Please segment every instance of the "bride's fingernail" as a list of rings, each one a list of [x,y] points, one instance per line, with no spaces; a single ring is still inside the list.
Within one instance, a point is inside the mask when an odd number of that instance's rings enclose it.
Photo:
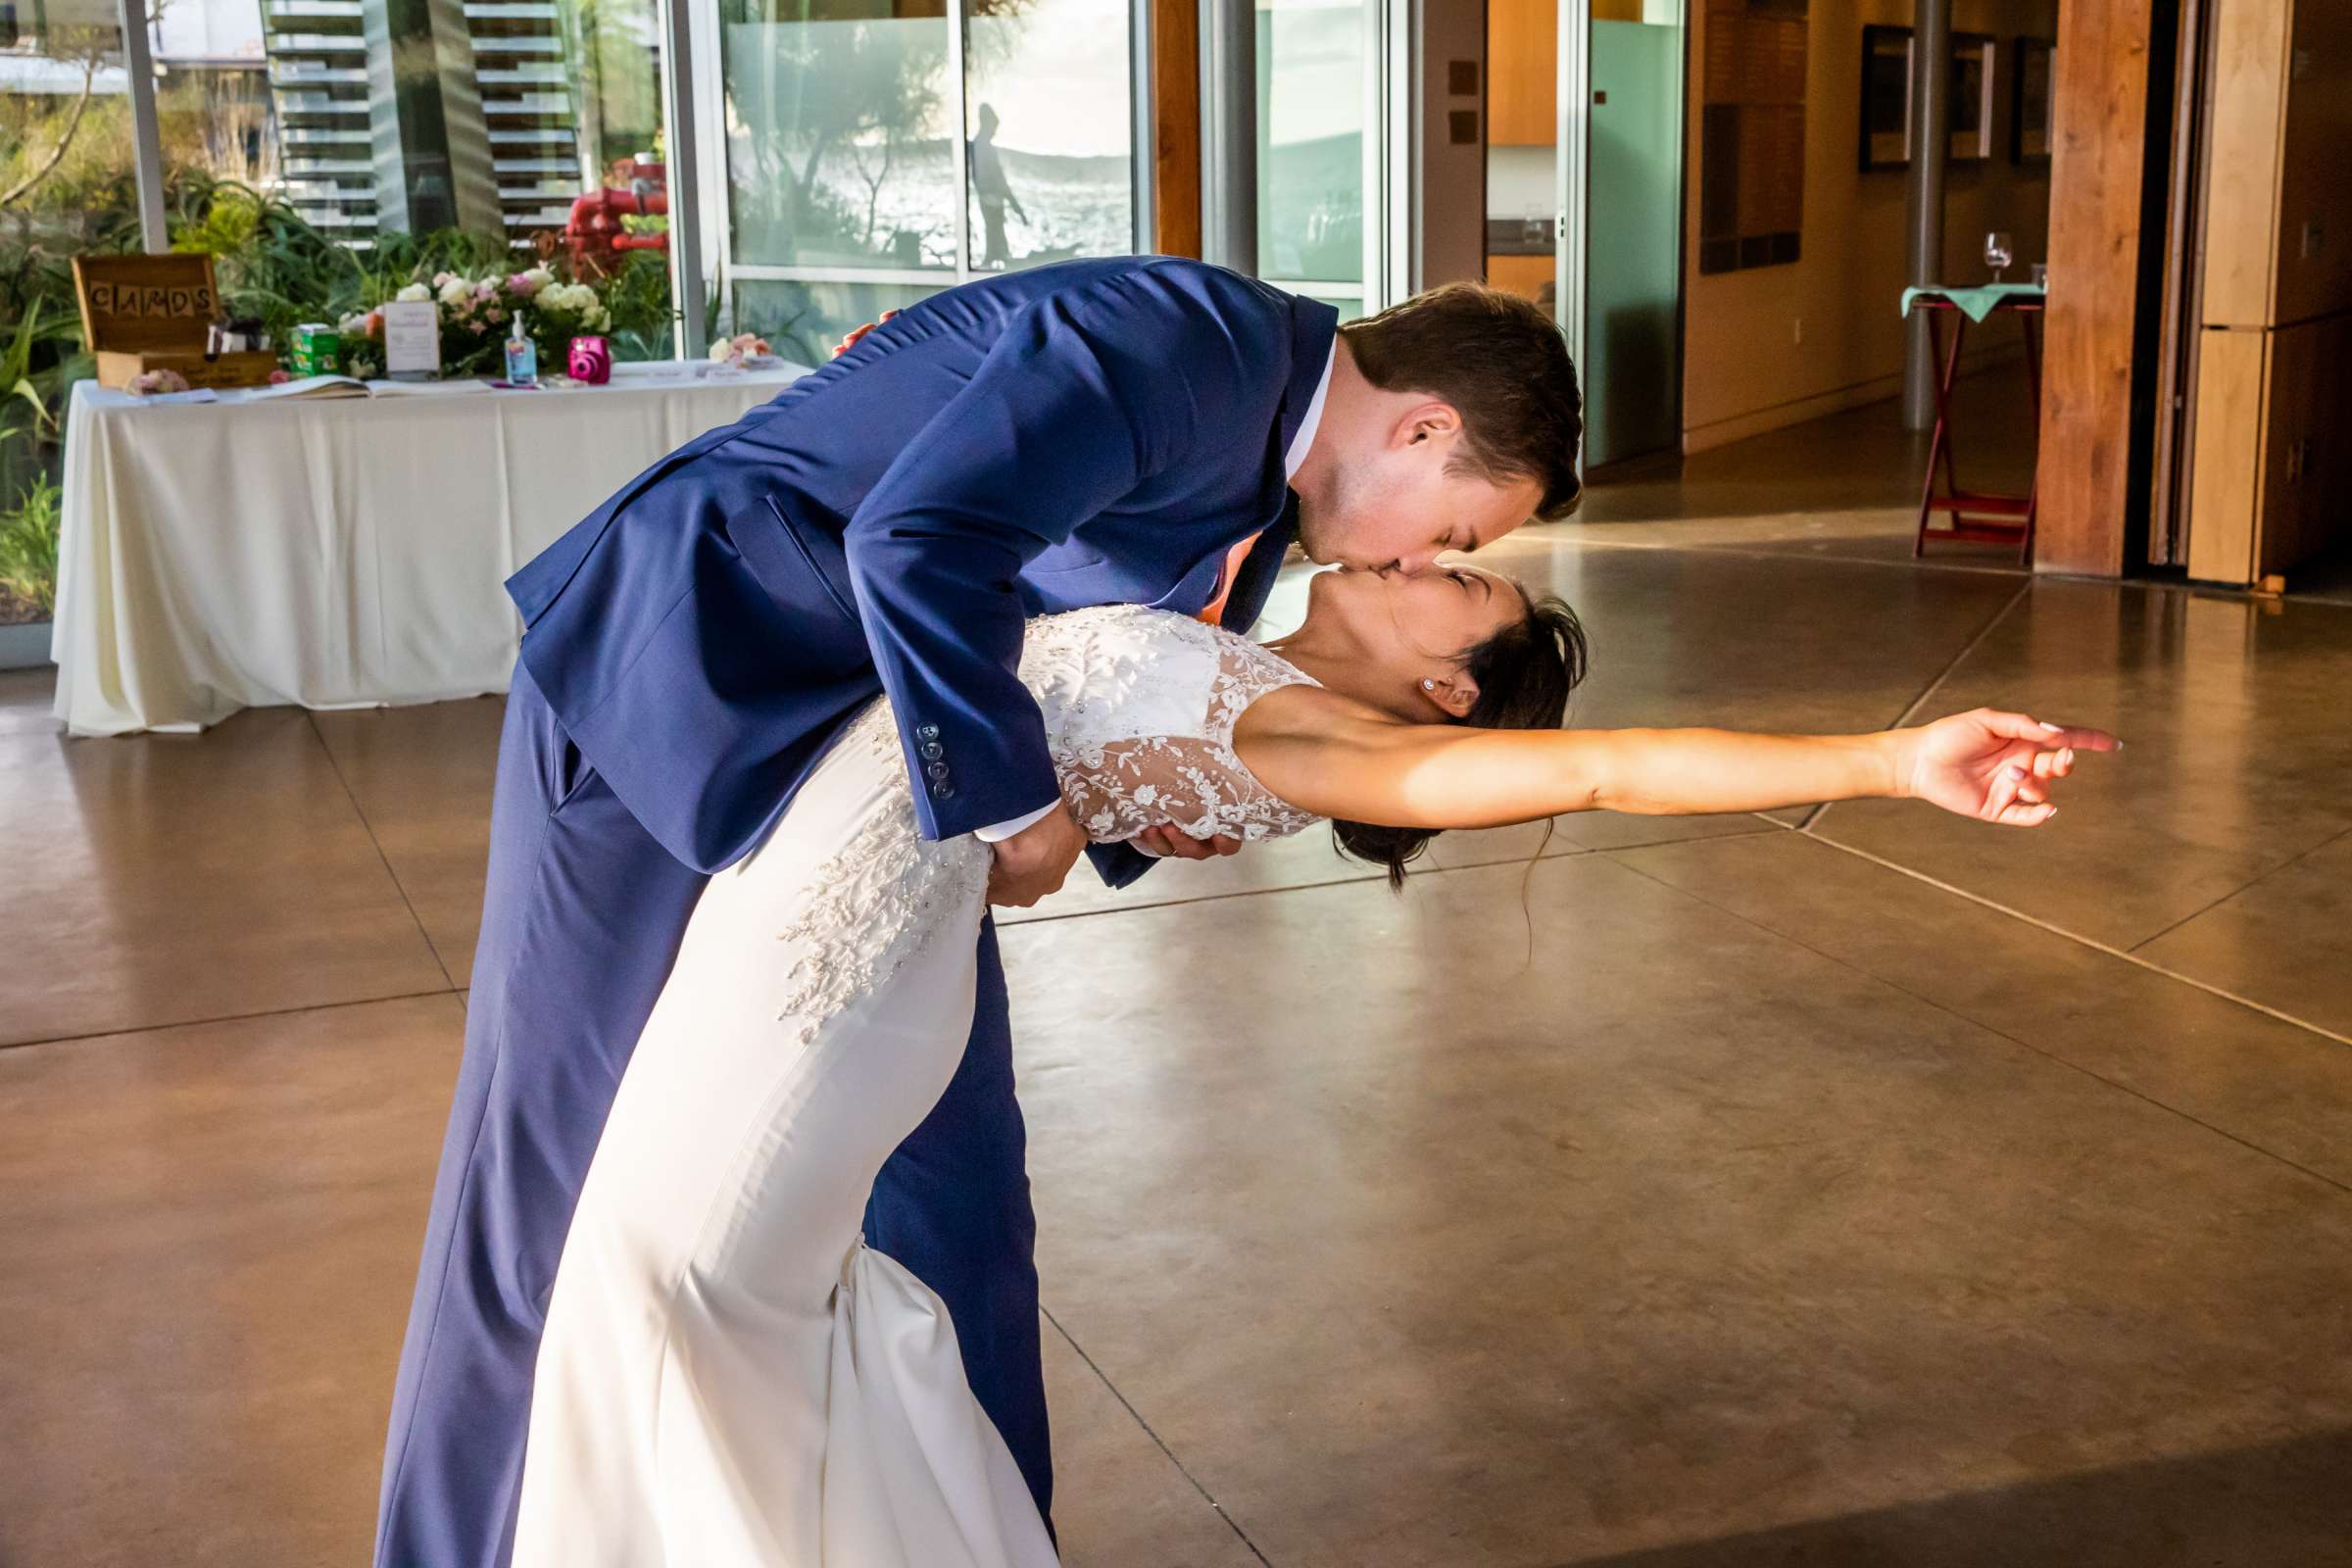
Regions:
[[[2060,731],[2064,730],[2064,725],[2051,721],[2039,721],[2042,728],[2053,731]]]

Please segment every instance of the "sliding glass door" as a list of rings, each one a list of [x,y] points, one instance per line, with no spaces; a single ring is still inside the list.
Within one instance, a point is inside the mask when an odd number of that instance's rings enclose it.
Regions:
[[[1585,466],[1589,467],[1679,449],[1681,437],[1686,0],[1559,0],[1559,213],[1556,311],[1579,366],[1586,401]]]
[[[1258,250],[1260,275],[1286,288],[1332,303],[1348,320],[1379,308],[1380,203],[1385,28],[1380,0],[1257,0]]]

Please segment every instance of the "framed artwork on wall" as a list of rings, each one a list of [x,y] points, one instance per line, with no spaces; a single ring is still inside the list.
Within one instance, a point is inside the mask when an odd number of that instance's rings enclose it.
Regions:
[[[1701,130],[1698,164],[1698,267],[1703,274],[1794,263],[1801,255],[1809,0],[1706,0],[1705,56],[1700,64]]]
[[[1993,155],[1998,49],[1995,39],[1989,35],[1956,32],[1952,33],[1949,98],[1949,162],[1973,163],[1988,161]]]
[[[1870,24],[1863,28],[1859,151],[1859,168],[1865,172],[1903,169],[1910,161],[1913,110],[1910,93],[1912,33],[1909,27]],[[1948,102],[1949,163],[1977,163],[1991,159],[1998,54],[1997,42],[1989,35],[1956,32],[1952,35]]]
[[[2022,35],[2015,40],[2016,62],[2012,97],[2011,162],[2020,165],[2046,165],[2050,158],[2052,86],[2054,81],[2052,41]]]
[[[1868,24],[1863,27],[1860,122],[1860,169],[1865,172],[1902,168],[1909,160],[1910,85],[1910,28],[1895,25]]]

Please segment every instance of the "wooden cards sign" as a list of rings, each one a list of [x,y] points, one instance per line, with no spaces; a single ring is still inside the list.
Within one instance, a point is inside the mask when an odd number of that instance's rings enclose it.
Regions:
[[[74,270],[86,346],[91,352],[202,351],[207,327],[220,313],[210,255],[107,255],[75,257]]]
[[[275,355],[258,352],[207,355],[208,328],[222,313],[210,255],[99,255],[76,257],[73,265],[85,346],[97,359],[101,384],[120,387],[144,369],[172,368],[195,386],[236,386],[262,383],[276,367]]]

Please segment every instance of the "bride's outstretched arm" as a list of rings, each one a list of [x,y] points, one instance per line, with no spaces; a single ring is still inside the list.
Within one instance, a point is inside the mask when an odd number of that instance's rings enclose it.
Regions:
[[[1244,762],[1266,788],[1296,805],[1327,816],[1401,827],[1483,828],[1592,808],[1646,814],[1728,812],[1866,797],[1917,798],[1985,821],[2035,826],[2055,813],[2050,788],[2071,771],[2077,751],[2112,751],[2122,744],[2101,730],[2046,724],[2023,714],[1982,709],[1916,727],[1854,735],[1775,735],[1709,729],[1507,731],[1398,723],[1325,694],[1302,691],[1260,700],[1236,731],[1236,744]]]

